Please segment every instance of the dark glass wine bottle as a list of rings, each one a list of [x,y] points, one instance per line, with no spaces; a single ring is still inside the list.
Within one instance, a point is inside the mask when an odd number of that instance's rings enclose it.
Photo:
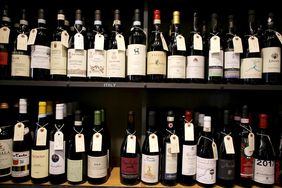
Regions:
[[[161,31],[161,24],[160,11],[155,9],[154,14],[153,25],[154,28],[150,35],[149,44],[148,43],[147,62],[147,81],[152,82],[162,82],[165,80],[166,76],[167,56],[166,58],[167,45]]]
[[[276,155],[275,170],[275,185],[280,186],[282,185],[282,133],[280,133],[280,141],[278,146]]]
[[[109,141],[107,143],[106,141],[107,153],[107,161],[108,175],[110,178],[112,168],[111,161],[112,161],[111,152],[112,148],[111,150],[111,134],[110,134],[108,126],[106,120],[105,110],[103,109],[100,110],[101,114],[101,122],[103,129],[104,127],[105,134]]]
[[[127,49],[127,78],[129,81],[138,82],[145,81],[146,69],[146,35],[141,25],[141,13],[139,9],[135,9],[134,12],[133,24],[130,30],[129,37],[129,41]]]
[[[38,25],[36,29],[32,29],[29,36],[29,41],[34,35],[35,39],[34,43],[32,43],[31,48],[31,75],[32,79],[37,80],[48,80],[50,77],[50,37],[47,29],[46,24],[44,9],[39,9],[38,12],[38,22],[37,20]]]
[[[13,182],[19,183],[20,182],[28,181],[30,178],[30,160],[31,156],[30,153],[32,142],[32,138],[30,126],[30,118],[27,112],[27,99],[23,98],[19,99],[19,109],[18,113],[17,122],[14,127],[13,148],[13,154],[12,152],[13,157],[12,174],[11,172]]]
[[[135,112],[133,111],[129,111],[128,114],[128,119],[127,123],[126,134],[122,143],[120,153],[120,180],[122,184],[129,185],[134,185],[139,183],[140,181],[140,157],[141,152],[139,143],[137,138],[135,134],[136,134],[135,125]]]

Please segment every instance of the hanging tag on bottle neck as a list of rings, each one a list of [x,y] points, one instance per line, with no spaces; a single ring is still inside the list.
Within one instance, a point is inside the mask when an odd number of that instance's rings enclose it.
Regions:
[[[47,129],[43,127],[42,127],[38,129],[36,135],[37,133],[36,140],[36,146],[46,146],[47,138]]]
[[[161,31],[160,35],[163,48],[165,51],[168,51],[168,47],[165,39]]]
[[[186,51],[186,47],[185,38],[183,36],[179,34],[179,35],[176,36],[176,38],[177,50],[182,51]]]
[[[134,135],[128,135],[127,137],[127,141],[126,152],[129,153],[136,153],[136,136]]]
[[[234,53],[243,53],[243,49],[242,42],[241,38],[238,36],[234,36],[232,40],[234,49]]]
[[[250,36],[248,39],[249,51],[251,53],[261,52],[260,51],[259,45],[258,38],[254,36]]]
[[[62,131],[56,131],[56,133],[54,135],[54,149],[57,150],[63,150],[64,148],[64,135]]]
[[[4,26],[5,27],[1,27],[0,30],[0,44],[7,44],[9,43],[10,29],[8,27]]]
[[[275,33],[281,44],[282,44],[282,36],[279,32],[275,31]]]
[[[20,50],[27,51],[27,45],[28,39],[27,35],[23,34],[19,34],[17,37],[17,47],[16,45],[17,50]]]
[[[24,139],[24,129],[25,127],[23,123],[22,122],[18,122],[20,123],[15,124],[14,129],[14,134],[13,141],[23,141]]]
[[[202,39],[201,35],[200,35],[197,33],[196,32],[193,36],[193,46],[194,50],[203,50],[203,46]]]
[[[125,51],[126,50],[125,45],[125,43],[123,35],[119,34],[116,35],[117,47],[119,51]]]
[[[250,151],[254,151],[255,147],[255,137],[253,133],[251,131],[248,135],[248,146]]]
[[[61,41],[62,45],[66,47],[67,49],[69,45],[69,36],[68,32],[64,30],[63,32],[62,30],[61,37]]]
[[[216,36],[211,37],[210,42],[210,49],[211,53],[220,53],[220,37],[215,35]]]
[[[215,142],[213,140],[212,143],[212,147],[214,159],[217,160],[218,159],[218,155],[217,146]]]
[[[174,134],[170,136],[171,149],[171,153],[179,153],[179,139],[177,135]]]
[[[158,138],[156,134],[153,133],[149,135],[149,151],[152,152],[159,152]]]
[[[84,50],[84,36],[82,34],[78,33],[76,33],[74,37],[74,49],[79,50]]]
[[[102,134],[97,132],[98,133],[93,134],[92,139],[92,151],[102,151]]]
[[[36,42],[35,41],[37,34],[37,29],[32,29],[30,32],[28,39],[28,45],[32,45]]]
[[[94,47],[95,50],[104,50],[104,36],[101,34],[97,33],[95,36]]]
[[[225,149],[227,154],[235,154],[234,146],[232,137],[230,135],[226,135],[225,137],[224,135],[224,143]]]
[[[184,124],[184,133],[185,141],[194,141],[194,127],[193,123],[188,122]]]
[[[81,134],[76,134],[75,137],[75,151],[78,152],[85,152],[85,145],[84,134],[79,133]]]

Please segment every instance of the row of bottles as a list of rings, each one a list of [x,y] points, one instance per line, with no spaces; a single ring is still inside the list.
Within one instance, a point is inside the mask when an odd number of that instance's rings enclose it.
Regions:
[[[7,14],[7,9],[3,9],[1,28],[0,78],[5,79],[13,78],[22,79],[49,80],[85,80],[108,81],[131,81],[138,82],[143,81],[192,82],[197,82],[263,84],[279,84],[281,80],[281,35],[277,32],[273,13],[269,13],[264,28],[258,26],[255,10],[248,11],[248,27],[241,39],[236,27],[236,19],[233,14],[228,16],[228,27],[225,32],[221,27],[217,13],[212,13],[209,25],[209,30],[206,22],[201,23],[198,12],[193,14],[192,28],[186,40],[182,28],[180,12],[175,10],[168,36],[164,36],[161,27],[161,15],[159,10],[155,10],[153,16],[153,24],[148,38],[143,28],[141,20],[141,13],[139,9],[134,10],[133,22],[128,37],[124,36],[124,31],[121,20],[119,10],[115,10],[111,33],[107,33],[103,24],[100,10],[96,10],[94,23],[90,28],[86,28],[82,18],[82,12],[79,8],[75,13],[75,21],[73,26],[67,26],[63,10],[58,10],[57,21],[57,28],[50,37],[47,27],[43,9],[38,9],[38,26],[29,31],[25,9],[23,9],[19,27],[14,32]],[[13,34],[9,37],[10,27]]]

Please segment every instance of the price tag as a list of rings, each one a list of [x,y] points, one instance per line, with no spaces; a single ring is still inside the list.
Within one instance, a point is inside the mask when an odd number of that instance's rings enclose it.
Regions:
[[[172,135],[170,136],[171,148],[171,153],[179,153],[179,140],[177,135]]]
[[[93,133],[92,140],[92,151],[102,151],[102,137],[101,133],[95,133],[94,135]]]
[[[200,35],[197,33],[193,35],[193,46],[195,50],[203,50],[203,46],[202,39],[201,35]]]
[[[150,152],[159,152],[158,138],[156,134],[153,133],[149,135],[149,148]]]
[[[213,36],[212,38],[211,36],[210,43],[210,49],[211,53],[220,53],[220,37],[218,36]]]
[[[84,50],[84,36],[82,34],[78,33],[76,33],[74,37],[74,48],[78,50]]]
[[[32,45],[36,42],[35,41],[37,34],[37,29],[32,29],[30,32],[28,39],[28,45]]]
[[[162,33],[160,33],[161,40],[162,44],[164,50],[168,51],[168,47],[165,39]]]
[[[116,35],[117,46],[118,50],[123,51],[125,51],[126,50],[125,45],[125,43],[123,35],[119,34]]]
[[[5,27],[1,27],[0,30],[0,43],[3,44],[8,44],[9,43],[10,29],[9,28],[4,26]]]
[[[215,142],[213,140],[212,145],[213,153],[214,159],[218,160],[216,159],[218,159],[218,155],[217,146]]]
[[[57,131],[54,136],[54,149],[57,150],[63,150],[64,148],[64,136],[63,132],[59,131]]]
[[[27,35],[23,34],[19,34],[17,37],[17,48],[16,46],[17,50],[22,50],[27,51],[27,45],[28,39]]]
[[[241,38],[237,36],[235,36],[234,38],[233,36],[232,43],[233,41],[234,52],[237,53],[243,53],[243,47]]]
[[[255,137],[253,133],[249,133],[248,136],[248,146],[250,150],[250,151],[254,151],[255,147]]]
[[[227,154],[235,154],[234,146],[232,137],[228,135],[227,135],[225,136],[224,137],[224,141],[225,149]]]
[[[36,142],[36,146],[46,146],[47,138],[47,129],[43,127],[39,128],[37,131]]]
[[[253,53],[258,52],[260,52],[258,38],[254,36],[251,36],[248,38],[249,52]]]
[[[94,47],[95,50],[104,50],[104,36],[100,34],[97,33],[95,36],[95,40]]]
[[[177,50],[182,51],[186,51],[186,46],[185,39],[182,35],[178,34],[180,35],[177,35],[176,40],[177,46]]]
[[[127,145],[126,152],[129,153],[136,153],[136,136],[134,135],[128,135],[127,138]]]
[[[23,141],[24,139],[24,127],[25,127],[23,123],[19,122],[20,123],[15,124],[14,129],[14,135],[13,140],[16,141]]]
[[[75,137],[75,148],[76,152],[84,152],[85,150],[85,144],[84,135],[82,134],[76,134]]]
[[[193,123],[185,123],[184,126],[184,133],[185,141],[194,141],[194,127]]]
[[[61,41],[62,45],[64,45],[67,49],[69,45],[69,36],[68,32],[64,30],[63,32],[62,30],[61,37]]]
[[[275,33],[281,44],[282,44],[282,37],[280,33],[276,31]]]

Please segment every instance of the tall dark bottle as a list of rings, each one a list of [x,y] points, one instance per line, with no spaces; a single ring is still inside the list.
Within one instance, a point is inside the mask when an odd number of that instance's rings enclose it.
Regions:
[[[44,9],[39,9],[38,12],[38,22],[37,20],[38,25],[36,29],[32,29],[30,33],[29,38],[28,44],[32,45],[31,46],[31,75],[32,79],[37,80],[48,80],[50,77],[50,37],[47,29],[46,24]]]
[[[277,84],[281,83],[281,44],[277,36],[276,27],[275,22],[274,15],[272,12],[268,14],[267,21],[267,28],[264,32],[262,38],[262,50],[261,48],[262,56],[262,64],[263,64],[262,68],[262,72],[263,82],[267,84]]]
[[[132,27],[131,26],[129,37],[129,42],[127,48],[127,77],[129,81],[138,82],[143,81],[145,80],[146,70],[146,35],[141,25],[141,13],[139,9],[135,9],[134,11],[134,15]]]
[[[108,140],[106,143],[107,153],[107,161],[108,175],[110,178],[112,168],[111,159],[111,149],[112,151],[111,146],[112,148],[111,139],[111,135],[106,121],[106,117],[105,113],[106,114],[104,109],[102,109],[100,110],[101,114],[101,124],[105,131],[105,134]]]
[[[156,112],[154,111],[149,111],[148,116],[148,121],[146,135],[142,148],[142,158],[141,177],[141,181],[146,184],[152,185],[153,184],[157,184],[159,181],[159,168],[160,154],[159,143],[159,139],[156,126]]]
[[[253,180],[255,184],[263,187],[267,187],[267,186],[271,187],[274,185],[275,179],[275,151],[272,142],[271,136],[268,130],[268,123],[267,114],[259,114],[259,130],[256,134],[256,142],[254,156],[254,171]]]
[[[13,182],[21,182],[28,181],[30,178],[30,159],[31,157],[30,152],[32,143],[32,139],[30,123],[30,118],[27,112],[27,99],[22,98],[20,99],[19,100],[19,108],[17,122],[14,127],[13,146],[13,158],[12,171],[11,175],[12,175]]]
[[[122,143],[121,148],[120,155],[121,159],[120,164],[120,179],[121,183],[127,185],[131,185],[138,184],[140,181],[140,157],[141,151],[139,143],[135,134],[136,134],[135,125],[135,112],[133,111],[129,111],[128,114],[128,124],[126,130],[126,134]]]
[[[150,35],[149,40],[147,56],[147,67],[146,65],[147,71],[147,81],[152,82],[157,82],[164,81],[166,77],[167,56],[167,52],[168,48],[165,40],[161,31],[161,24],[160,11],[155,9],[154,14],[153,23],[153,27],[154,27]]]

